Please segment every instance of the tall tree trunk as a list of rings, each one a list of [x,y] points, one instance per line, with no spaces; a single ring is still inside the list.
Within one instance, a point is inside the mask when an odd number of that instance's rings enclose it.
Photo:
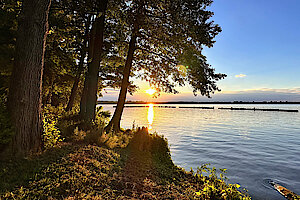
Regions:
[[[93,41],[94,43],[92,46],[94,47],[93,52],[92,60],[89,66],[88,73],[88,78],[87,82],[88,86],[87,94],[86,109],[86,119],[91,120],[95,119],[95,111],[96,107],[98,83],[99,71],[100,64],[102,51],[103,42],[104,26],[104,16],[103,14],[100,18],[95,21],[95,33]]]
[[[88,65],[88,71],[85,80],[84,90],[82,98],[81,107],[82,110],[80,112],[84,119],[88,121],[94,120],[95,116],[95,112],[97,99],[98,81],[100,63],[103,50],[103,41],[105,26],[105,13],[107,6],[108,0],[104,0],[102,5],[103,11],[100,17],[97,17],[93,24],[91,37],[90,41],[89,60],[92,60]],[[85,105],[83,104],[85,100]]]
[[[134,53],[136,46],[135,47],[137,38],[135,34],[133,32],[133,35],[131,39],[129,44],[129,48],[127,58],[125,65],[124,71],[123,72],[123,76],[121,88],[118,99],[117,107],[116,108],[113,116],[111,120],[105,129],[109,131],[111,129],[113,129],[114,132],[119,132],[120,130],[120,124],[121,118],[123,111],[127,93],[127,91],[129,84],[129,77],[131,72],[133,57],[134,59]]]
[[[80,111],[79,113],[81,118],[83,119],[87,118],[85,117],[86,113],[86,109],[87,93],[88,87],[87,82],[88,78],[87,80],[87,74],[86,74],[84,83],[84,87],[81,95],[80,107]]]
[[[15,135],[12,141],[12,150],[15,155],[25,156],[31,153],[38,152],[41,147],[41,100],[42,78],[44,59],[46,36],[48,28],[48,16],[51,0],[24,0],[22,13],[20,17],[16,47],[16,52],[14,68],[12,73],[11,84],[9,90],[9,97],[8,106],[12,122],[15,127]]]
[[[144,3],[139,1],[137,1],[138,5],[137,13],[133,24],[133,29],[131,39],[129,43],[129,47],[126,61],[123,73],[123,77],[122,82],[121,89],[119,94],[117,106],[115,110],[112,118],[109,123],[105,128],[106,132],[111,130],[112,129],[114,133],[115,132],[120,132],[120,124],[123,111],[126,99],[127,92],[129,84],[129,79],[132,67],[132,63],[134,58],[134,53],[136,49],[137,36],[140,26],[143,22],[144,18],[143,16],[144,8]]]
[[[85,28],[85,34],[83,44],[83,46],[81,50],[80,60],[78,65],[78,69],[74,82],[71,92],[69,100],[67,106],[65,110],[68,111],[72,110],[77,92],[80,79],[81,75],[84,70],[84,61],[86,57],[86,50],[88,42],[88,36],[90,31],[90,27],[91,17],[89,16],[86,23]]]
[[[81,50],[81,55],[78,67],[78,69],[73,85],[70,96],[67,106],[65,110],[68,111],[72,110],[74,103],[77,92],[80,79],[84,66],[84,60],[86,56],[86,50],[84,49]]]

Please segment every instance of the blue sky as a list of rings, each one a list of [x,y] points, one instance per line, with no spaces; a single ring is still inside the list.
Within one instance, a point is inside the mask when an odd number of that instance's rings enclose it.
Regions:
[[[210,64],[219,72],[227,74],[227,78],[217,83],[223,92],[214,95],[212,99],[208,99],[203,97],[193,97],[191,90],[187,87],[180,89],[181,93],[177,95],[172,95],[162,94],[160,98],[156,99],[158,101],[173,100],[202,101],[231,101],[236,100],[251,101],[272,100],[281,101],[300,101],[300,0],[216,0],[209,9],[215,12],[213,20],[222,27],[222,32],[217,36],[215,44],[213,48],[205,49],[204,53],[207,57]],[[133,96],[129,97],[130,100],[145,100],[144,90],[149,86],[143,83],[139,83],[141,90]],[[104,95],[103,100],[117,100],[117,95],[118,91],[113,91]]]
[[[209,61],[218,71],[226,73],[229,76],[219,85],[225,90],[242,90],[249,89],[270,88],[274,89],[300,87],[300,11],[300,0],[286,0],[288,1],[276,0],[216,0],[213,4],[211,8],[215,13],[214,19],[216,23],[220,24],[223,30],[216,39],[217,41],[214,47],[205,51]],[[244,74],[247,76],[238,79],[233,76],[239,74]]]

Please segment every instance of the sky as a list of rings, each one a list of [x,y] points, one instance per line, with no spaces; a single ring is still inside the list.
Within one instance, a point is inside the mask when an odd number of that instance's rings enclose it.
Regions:
[[[210,8],[215,14],[213,20],[222,27],[222,31],[216,38],[216,42],[213,48],[205,48],[203,53],[217,73],[223,73],[228,74],[226,78],[218,82],[218,86],[222,91],[216,93],[209,99],[200,95],[195,97],[192,93],[191,87],[178,88],[181,94],[166,94],[162,93],[158,98],[154,99],[144,93],[149,87],[147,83],[135,80],[135,82],[141,89],[132,96],[128,95],[128,100],[159,101],[300,101],[300,0],[226,0],[215,0]],[[98,100],[117,100],[119,90],[107,89],[103,94],[105,96]]]

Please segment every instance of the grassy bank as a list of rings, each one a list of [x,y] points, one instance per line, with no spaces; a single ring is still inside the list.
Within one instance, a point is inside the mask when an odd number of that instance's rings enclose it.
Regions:
[[[223,178],[217,178],[215,170],[212,168],[209,177],[202,175],[202,171],[210,170],[205,167],[200,168],[197,173],[187,172],[173,164],[167,144],[165,139],[157,135],[150,135],[145,129],[132,133],[127,132],[127,137],[131,140],[125,148],[109,148],[108,145],[100,146],[95,144],[79,143],[69,143],[51,150],[41,155],[16,162],[12,161],[2,162],[0,175],[1,185],[1,194],[0,199],[251,199],[238,190],[239,185],[234,185],[226,184]],[[112,145],[112,140],[106,144]]]
[[[200,167],[197,172],[187,172],[173,164],[167,143],[163,137],[153,134],[149,134],[145,128],[134,133],[126,132],[127,140],[122,137],[123,145],[113,145],[121,141],[116,136],[114,140],[107,141],[102,145],[83,142],[71,143],[66,144],[51,150],[41,155],[17,162],[12,161],[2,162],[1,166],[0,179],[1,180],[0,189],[1,194],[0,199],[250,199],[248,196],[238,190],[239,185],[234,185],[226,184],[222,174],[218,179],[215,169],[210,169],[205,166]],[[211,171],[205,176],[201,173],[207,171]],[[114,146],[123,146],[123,148],[116,147],[112,148]]]

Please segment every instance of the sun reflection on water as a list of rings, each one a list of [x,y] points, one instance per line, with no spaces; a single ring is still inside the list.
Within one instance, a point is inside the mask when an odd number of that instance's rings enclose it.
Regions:
[[[154,116],[153,104],[148,104],[148,111],[147,115],[148,123],[148,130],[151,130],[152,128],[152,127]]]

